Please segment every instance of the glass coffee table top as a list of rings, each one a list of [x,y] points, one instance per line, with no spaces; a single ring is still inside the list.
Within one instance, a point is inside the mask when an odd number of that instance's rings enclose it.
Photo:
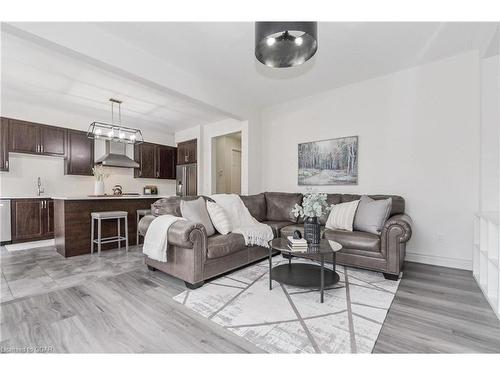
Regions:
[[[319,244],[309,244],[307,248],[302,250],[291,249],[288,244],[288,240],[285,238],[275,238],[269,242],[270,247],[278,251],[290,253],[300,255],[310,255],[327,254],[336,252],[341,250],[343,246],[339,243],[331,240],[322,239]]]

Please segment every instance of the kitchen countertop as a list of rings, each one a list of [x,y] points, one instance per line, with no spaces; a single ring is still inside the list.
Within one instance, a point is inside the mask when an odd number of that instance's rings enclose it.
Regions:
[[[156,195],[127,195],[117,196],[110,195],[106,196],[69,196],[63,197],[59,196],[55,197],[52,197],[52,199],[57,200],[105,200],[128,199],[156,199],[167,198],[170,196]]]
[[[5,196],[7,197],[4,196],[0,197],[0,200],[4,200],[21,199],[52,199],[52,197],[48,196]]]
[[[171,197],[164,195],[130,195],[117,196],[109,195],[107,196],[33,196],[29,197],[25,196],[15,197],[0,197],[1,200],[22,199],[42,199],[65,200],[108,200],[115,199],[113,200],[120,199],[158,199]]]

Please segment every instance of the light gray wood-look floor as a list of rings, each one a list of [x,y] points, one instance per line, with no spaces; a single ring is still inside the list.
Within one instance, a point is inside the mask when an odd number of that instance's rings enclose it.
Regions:
[[[500,353],[500,323],[469,271],[406,262],[403,272],[403,277],[374,349],[375,353]]]
[[[184,283],[160,272],[148,271],[142,260],[142,255],[138,249],[131,249],[128,255],[123,251],[107,251],[100,257],[87,255],[64,260],[54,249],[37,249],[30,252],[8,253],[2,250],[2,294],[5,282],[7,289],[14,283],[24,296],[18,298],[10,296],[0,305],[0,352],[25,347],[51,348],[55,352],[85,353],[90,352],[209,353],[241,353],[261,351],[250,343],[200,316],[174,301],[171,297],[185,290]],[[57,264],[51,267],[47,265],[49,260]],[[50,273],[41,277],[43,270]],[[39,284],[42,277],[46,284]],[[31,291],[32,295],[25,295]]]
[[[55,352],[158,352],[167,353],[190,352],[198,353],[207,352],[217,353],[256,352],[261,351],[248,342],[173,301],[171,297],[186,289],[182,282],[160,272],[150,272],[143,263],[140,249],[133,248],[128,255],[121,251],[106,251],[100,258],[88,255],[64,259],[52,247],[9,253],[1,247],[0,255],[2,294],[0,336],[0,348],[52,347]],[[373,352],[500,352],[500,324],[474,281],[470,272],[410,263],[406,263],[402,281]]]

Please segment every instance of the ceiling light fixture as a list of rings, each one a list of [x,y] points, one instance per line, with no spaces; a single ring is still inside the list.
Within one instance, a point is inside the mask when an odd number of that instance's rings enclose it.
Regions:
[[[144,142],[141,130],[122,126],[121,121],[121,107],[122,101],[116,99],[110,98],[111,106],[111,123],[93,122],[89,127],[87,134],[88,138],[95,139],[102,139],[101,134],[106,134],[105,139],[116,142],[135,144],[139,144]],[[115,123],[114,108],[115,103],[118,105],[118,123]]]
[[[255,22],[255,55],[258,61],[267,66],[279,68],[297,66],[309,60],[316,52],[318,47],[317,32],[317,22]]]

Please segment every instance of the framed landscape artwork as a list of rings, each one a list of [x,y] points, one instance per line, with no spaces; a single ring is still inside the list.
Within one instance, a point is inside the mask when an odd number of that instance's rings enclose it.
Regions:
[[[298,185],[354,185],[358,183],[358,136],[352,136],[350,137],[338,138],[298,144]]]

